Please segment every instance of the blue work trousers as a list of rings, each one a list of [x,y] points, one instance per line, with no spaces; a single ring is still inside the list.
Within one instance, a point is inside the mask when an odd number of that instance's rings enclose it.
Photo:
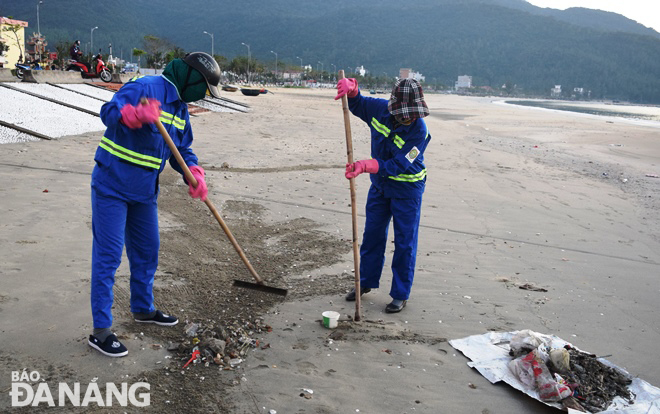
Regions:
[[[361,258],[360,269],[361,288],[378,288],[385,260],[389,223],[393,218],[394,240],[395,248],[392,263],[393,276],[390,295],[393,299],[408,300],[413,282],[416,259],[422,198],[389,198],[384,197],[381,191],[372,185],[369,190],[366,208],[366,223],[360,253]]]
[[[134,202],[117,195],[108,195],[92,186],[92,226],[93,236],[91,294],[91,303],[94,329],[111,328],[112,324],[113,289],[115,273],[121,262],[122,252],[125,244],[130,270],[130,299],[131,311],[135,313],[150,313],[154,311],[153,300],[153,282],[158,263],[159,239],[157,207],[157,198],[147,203]]]

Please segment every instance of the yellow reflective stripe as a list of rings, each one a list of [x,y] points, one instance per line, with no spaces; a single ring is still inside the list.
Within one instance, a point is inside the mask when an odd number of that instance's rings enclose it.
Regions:
[[[396,134],[393,140],[394,144],[400,149],[405,145],[405,141],[397,135]]]
[[[177,128],[182,130],[185,128],[186,122],[186,121],[175,116],[174,117],[174,124]]]
[[[401,174],[397,176],[391,176],[387,178],[389,178],[396,181],[407,182],[414,182],[422,180],[425,178],[427,174],[427,170],[423,168],[423,170],[416,174]]]
[[[182,119],[164,111],[161,111],[160,119],[162,123],[171,124],[172,124],[178,129],[182,130],[185,128],[186,122],[186,121]]]
[[[156,169],[160,169],[162,159],[138,153],[121,146],[117,144],[104,136],[99,146],[114,155],[129,162],[139,165]]]
[[[385,126],[377,121],[376,118],[372,118],[372,120],[371,125],[379,132],[387,137],[388,137],[390,133],[390,129]]]
[[[129,82],[134,81],[145,76],[146,75],[139,75],[132,77],[129,81]]]

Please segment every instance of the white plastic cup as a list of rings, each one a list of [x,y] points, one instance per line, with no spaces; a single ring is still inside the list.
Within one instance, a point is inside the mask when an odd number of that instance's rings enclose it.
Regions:
[[[332,311],[326,311],[322,313],[323,319],[323,326],[327,328],[332,329],[336,328],[338,325],[338,320],[340,315],[338,312]]]

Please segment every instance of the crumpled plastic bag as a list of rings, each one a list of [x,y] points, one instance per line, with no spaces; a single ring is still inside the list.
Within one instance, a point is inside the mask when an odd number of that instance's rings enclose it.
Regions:
[[[528,360],[524,360],[525,356],[511,360],[508,364],[508,367],[515,376],[517,378],[529,389],[536,389],[536,382],[533,370],[532,364]],[[530,353],[526,355],[533,355]]]
[[[516,358],[509,362],[509,368],[516,377],[527,387],[538,390],[540,399],[544,401],[559,401],[572,395],[572,391],[562,379],[559,383],[546,366],[540,350],[534,349],[526,355]]]
[[[524,355],[538,348],[542,345],[547,345],[545,340],[535,332],[527,329],[518,332],[510,339],[510,347],[512,356],[517,357]]]

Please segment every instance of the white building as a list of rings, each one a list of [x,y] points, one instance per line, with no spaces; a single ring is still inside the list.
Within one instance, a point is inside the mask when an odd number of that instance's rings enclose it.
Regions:
[[[282,73],[282,78],[285,79],[289,79],[291,80],[296,79],[301,79],[302,75],[303,74],[299,71],[287,71]]]
[[[466,88],[471,88],[472,86],[472,76],[464,75],[462,76],[458,76],[458,78],[456,82],[455,83],[455,89]]]
[[[413,71],[413,69],[409,68],[402,68],[400,69],[399,78],[402,79],[414,79],[420,82],[424,82],[425,78],[421,73]]]
[[[555,85],[554,88],[551,89],[551,96],[553,97],[557,97],[561,96],[561,85]]]
[[[362,66],[359,66],[355,68],[355,73],[358,74],[363,77],[367,74],[368,71]]]

